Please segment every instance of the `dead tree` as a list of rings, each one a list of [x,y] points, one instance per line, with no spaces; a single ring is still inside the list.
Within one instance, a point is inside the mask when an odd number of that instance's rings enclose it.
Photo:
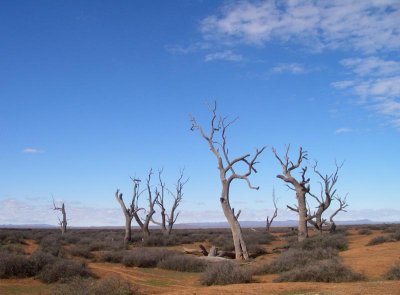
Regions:
[[[118,188],[115,194],[115,197],[120,205],[125,217],[125,233],[124,240],[125,244],[131,241],[131,223],[133,218],[137,216],[138,212],[138,211],[143,210],[143,208],[139,208],[138,205],[138,200],[141,193],[139,191],[139,186],[141,181],[142,180],[138,179],[131,178],[133,182],[134,185],[132,199],[129,207],[127,208],[123,200],[123,194],[119,192]]]
[[[62,219],[59,219],[61,218],[57,216],[58,218],[61,231],[61,234],[64,235],[67,231],[67,220],[65,206],[64,202],[61,203],[61,207],[57,207],[55,203],[54,198],[53,199],[53,210],[55,210],[60,211],[62,215]]]
[[[315,195],[310,192],[309,194],[318,202],[317,211],[313,214],[315,215],[315,219],[308,220],[309,224],[313,225],[320,233],[322,233],[323,227],[327,220],[322,217],[323,213],[328,209],[332,201],[336,194],[337,190],[334,188],[338,180],[338,173],[343,164],[339,165],[335,162],[336,168],[335,172],[329,175],[326,174],[325,176],[317,170],[317,161],[313,168],[315,173],[319,176],[321,180],[320,185],[321,183],[321,191],[319,197]],[[308,214],[311,215],[310,209]]]
[[[277,216],[278,211],[277,204],[277,200],[275,194],[275,190],[273,187],[273,194],[272,192],[273,200],[274,208],[275,208],[274,212],[270,220],[268,215],[266,225],[266,230],[269,234],[270,230],[270,228],[274,220]]]
[[[294,207],[287,205],[287,208],[297,213],[299,218],[298,231],[298,241],[302,241],[308,237],[308,233],[307,222],[315,216],[309,215],[307,208],[306,196],[310,191],[310,184],[309,186],[310,179],[306,178],[307,166],[301,167],[301,178],[302,179],[298,180],[293,177],[291,173],[298,168],[299,168],[303,161],[303,160],[307,160],[307,152],[300,147],[299,151],[299,155],[296,163],[290,162],[289,155],[290,145],[286,147],[286,152],[283,160],[278,156],[275,148],[272,148],[272,151],[282,167],[282,174],[276,176],[281,179],[287,183],[287,187],[292,190],[295,191],[296,195],[297,203]]]
[[[183,196],[183,186],[187,183],[189,179],[183,179],[184,175],[182,170],[175,186],[175,193],[167,189],[165,184],[162,180],[161,175],[163,170],[160,170],[158,174],[159,174],[159,184],[160,190],[156,190],[156,196],[157,194],[156,203],[160,208],[161,222],[155,221],[153,218],[152,221],[153,223],[160,226],[165,236],[166,235],[170,235],[173,227],[178,217],[180,212],[176,212],[176,211],[182,200]],[[173,203],[169,214],[166,213],[165,202],[165,196],[166,190],[173,198]]]
[[[229,152],[227,147],[226,130],[235,120],[227,122],[227,118],[217,117],[216,110],[216,102],[213,107],[209,107],[211,113],[210,128],[208,135],[200,125],[199,125],[194,117],[191,117],[191,130],[198,130],[202,137],[207,143],[211,151],[216,158],[218,165],[219,174],[221,185],[221,190],[220,201],[222,209],[231,229],[235,251],[236,259],[248,259],[249,255],[247,249],[240,224],[238,220],[241,211],[239,209],[236,214],[234,208],[231,207],[230,200],[230,186],[233,181],[238,179],[246,181],[250,189],[259,189],[251,184],[249,177],[253,173],[258,172],[255,168],[257,157],[264,151],[265,147],[257,149],[254,156],[250,159],[250,154],[246,154],[238,157],[231,160],[229,156]],[[242,173],[238,173],[235,168],[239,165],[243,165],[248,169]],[[219,141],[214,137],[218,134],[220,135]]]
[[[148,208],[146,212],[145,218],[142,218],[143,222],[141,222],[139,216],[135,215],[137,216],[135,218],[141,228],[142,232],[145,237],[147,237],[150,235],[149,226],[153,216],[155,213],[154,206],[157,201],[158,198],[156,193],[154,193],[155,195],[154,197],[153,194],[151,187],[151,177],[153,173],[152,169],[150,169],[146,183],[147,190],[148,196]]]
[[[335,198],[339,203],[339,208],[335,211],[333,213],[330,217],[330,232],[332,233],[336,232],[336,225],[333,219],[340,211],[346,212],[348,211],[344,209],[347,207],[348,207],[347,200],[347,194],[343,199],[339,197],[335,197]]]

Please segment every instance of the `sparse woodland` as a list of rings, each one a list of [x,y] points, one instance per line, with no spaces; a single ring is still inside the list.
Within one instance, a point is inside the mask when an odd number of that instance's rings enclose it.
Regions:
[[[124,229],[96,229],[86,230],[67,227],[68,206],[62,202],[58,206],[53,198],[53,210],[62,214],[58,217],[61,232],[50,229],[24,230],[0,229],[0,293],[4,294],[13,286],[8,279],[36,280],[38,294],[137,294],[183,292],[207,294],[207,286],[251,283],[251,294],[267,293],[280,294],[274,286],[275,282],[318,282],[322,285],[313,285],[310,291],[331,290],[329,285],[340,282],[384,282],[376,289],[395,290],[393,283],[400,279],[400,263],[396,261],[400,247],[400,227],[396,225],[368,226],[338,226],[335,222],[336,216],[348,208],[347,193],[343,198],[338,190],[341,170],[345,164],[335,162],[334,170],[327,172],[321,171],[317,161],[310,163],[308,152],[300,146],[297,151],[288,144],[283,150],[273,147],[270,154],[266,146],[262,146],[250,153],[232,155],[229,150],[229,130],[237,120],[219,115],[216,103],[209,106],[210,120],[202,125],[191,115],[191,130],[200,138],[199,143],[204,144],[204,155],[215,158],[220,186],[215,196],[229,225],[229,229],[178,229],[174,227],[179,219],[181,203],[191,196],[185,195],[185,189],[189,182],[189,178],[184,169],[178,172],[175,182],[167,183],[164,179],[164,169],[156,170],[150,169],[144,177],[130,177],[132,191],[123,193],[118,188],[113,195],[121,210],[121,218],[124,222]],[[241,182],[252,190],[258,190],[260,186],[254,185],[251,178],[260,169],[276,170],[278,185],[285,186],[292,195],[291,203],[283,204],[284,200],[276,195],[274,187],[268,201],[273,207],[272,215],[267,216],[265,228],[243,228],[240,223],[241,209],[231,203],[230,195],[232,182]],[[375,258],[369,253],[380,254],[378,247],[384,247],[385,254],[377,266],[378,273],[352,265],[353,252],[365,247],[367,252],[357,252],[359,257]],[[275,227],[273,222],[280,217],[280,205],[295,213],[298,219],[297,228]],[[277,166],[265,167],[259,160],[269,155]],[[371,288],[371,285],[356,285],[360,288],[350,294]],[[188,283],[177,282],[173,274],[185,279]],[[279,285],[291,292],[289,285]],[[264,186],[272,188],[272,184],[259,183]],[[341,285],[345,291],[349,285]]]

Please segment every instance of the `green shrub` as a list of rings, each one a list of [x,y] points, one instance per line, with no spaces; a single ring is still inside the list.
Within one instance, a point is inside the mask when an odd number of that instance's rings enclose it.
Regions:
[[[245,268],[238,265],[233,262],[227,262],[221,262],[210,264],[206,269],[201,276],[201,284],[210,286],[211,285],[225,285],[229,284],[250,283],[252,280],[252,272],[248,269]]]
[[[207,263],[206,262],[194,257],[189,257],[181,254],[179,255],[175,255],[169,256],[159,262],[157,265],[158,268],[173,270],[183,272],[200,272],[204,271],[207,265]]]
[[[279,277],[274,280],[274,282],[341,282],[349,282],[361,280],[365,280],[365,277],[363,275],[355,273],[350,269],[341,264],[338,259],[328,259],[326,260],[315,261],[312,263],[308,264],[303,267],[298,267],[289,271],[282,273]]]

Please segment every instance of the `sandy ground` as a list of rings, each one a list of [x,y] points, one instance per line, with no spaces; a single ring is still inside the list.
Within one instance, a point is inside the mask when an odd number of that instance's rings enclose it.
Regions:
[[[358,272],[364,273],[368,278],[367,282],[344,283],[273,283],[272,281],[275,275],[256,276],[253,284],[240,284],[224,286],[216,286],[206,287],[199,284],[199,274],[177,272],[159,269],[129,268],[119,264],[105,263],[89,263],[88,266],[100,277],[114,276],[116,275],[126,279],[134,284],[145,294],[269,294],[287,295],[292,294],[336,294],[340,295],[355,294],[361,295],[368,294],[400,294],[400,281],[386,281],[382,279],[383,275],[395,261],[400,261],[400,242],[388,243],[372,246],[365,246],[375,236],[381,235],[381,231],[375,231],[370,235],[358,235],[356,231],[351,231],[348,237],[349,249],[340,253],[343,263]],[[29,279],[14,279],[0,280],[0,294],[51,294],[52,285],[47,285],[31,278]],[[256,259],[255,264],[261,264],[272,260],[279,254],[275,253],[261,256]],[[27,240],[25,252],[30,253],[36,250],[37,246],[34,242]],[[275,240],[271,245],[266,245],[266,249],[270,254],[273,248],[282,246],[284,242]],[[183,247],[194,248],[198,245],[183,245],[170,247],[181,252]]]

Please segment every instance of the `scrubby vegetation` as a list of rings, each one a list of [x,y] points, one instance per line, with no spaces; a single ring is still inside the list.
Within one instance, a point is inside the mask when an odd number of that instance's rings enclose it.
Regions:
[[[140,293],[137,288],[133,287],[131,283],[125,280],[123,280],[117,277],[111,277],[104,279],[98,280],[88,279],[84,279],[76,277],[68,282],[67,284],[60,284],[54,289],[52,294],[57,295],[68,295],[72,294],[77,295],[135,295],[141,294]]]
[[[400,228],[398,228],[385,235],[375,237],[368,242],[367,246],[371,246],[380,244],[388,242],[395,242],[400,241]]]
[[[276,282],[291,281],[304,281],[327,282],[345,282],[365,279],[362,275],[355,273],[348,268],[342,265],[338,257],[338,252],[347,249],[348,245],[344,234],[335,234],[333,235],[317,235],[300,242],[290,242],[289,249],[272,262],[263,266],[256,271],[258,273],[278,273],[279,277],[275,279]]]
[[[385,273],[385,279],[392,280],[400,280],[400,264],[399,262],[395,264]]]
[[[204,285],[225,285],[229,284],[250,283],[252,280],[252,271],[251,271],[243,266],[240,266],[233,262],[223,262],[219,263],[210,264],[203,273],[201,277],[201,283]]]
[[[305,282],[307,281],[318,282],[349,282],[354,281],[365,280],[365,277],[363,275],[355,273],[351,270],[343,265],[336,256],[335,258],[312,261],[311,263],[307,263],[302,267],[297,267],[290,270],[281,274],[278,278],[273,281],[278,282],[292,282],[301,281]]]

